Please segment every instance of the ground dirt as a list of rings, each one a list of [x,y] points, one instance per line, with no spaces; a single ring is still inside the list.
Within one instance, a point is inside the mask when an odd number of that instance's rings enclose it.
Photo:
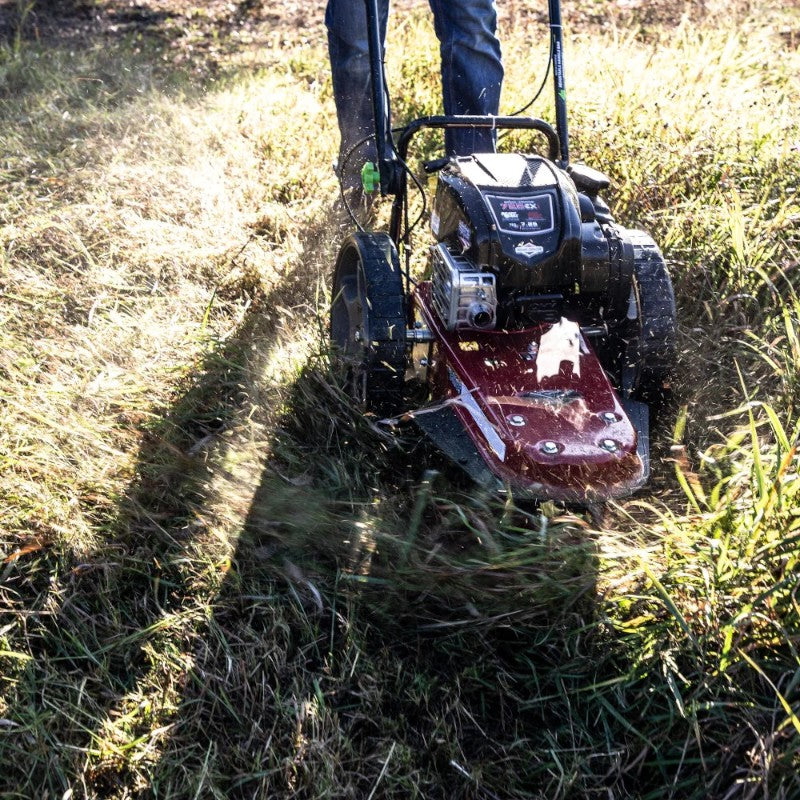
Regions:
[[[77,43],[88,38],[140,35],[152,35],[169,39],[176,50],[215,57],[222,51],[240,47],[252,47],[282,32],[303,30],[309,38],[318,39],[323,36],[324,4],[307,0],[210,0],[200,3],[183,0],[153,0],[146,2],[131,0],[69,0],[33,3],[29,11],[21,13],[19,0],[8,0],[0,4],[0,37],[13,38],[20,27],[24,38],[73,40]],[[563,15],[566,26],[573,29],[619,25],[632,27],[677,24],[687,15],[702,16],[730,4],[707,0],[620,0],[592,3],[564,0]],[[498,4],[500,20],[507,23],[532,20],[545,24],[547,16],[546,3],[527,0],[511,0]],[[391,8],[401,13],[426,4],[425,0],[395,0]],[[786,3],[760,3],[766,13],[770,7],[797,6],[797,0]],[[795,37],[798,32],[786,30],[786,36]],[[747,1],[737,0],[736,5],[748,5]]]

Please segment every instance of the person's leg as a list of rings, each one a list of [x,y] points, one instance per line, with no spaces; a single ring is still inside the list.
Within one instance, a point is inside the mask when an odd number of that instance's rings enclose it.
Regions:
[[[346,189],[360,184],[360,170],[366,160],[377,160],[374,138],[356,148],[345,164],[345,157],[360,140],[374,133],[373,110],[372,105],[365,4],[364,0],[328,0],[325,18],[327,30],[333,89],[341,140],[339,153],[338,170]],[[389,2],[385,0],[379,0],[382,36],[385,41]]]
[[[434,16],[435,31],[440,42],[444,114],[476,115],[497,114],[503,77],[500,45],[496,35],[497,19],[494,0],[429,0]],[[492,152],[495,145],[495,135],[491,131],[464,128],[445,131],[445,144],[448,155],[465,155],[475,152]]]

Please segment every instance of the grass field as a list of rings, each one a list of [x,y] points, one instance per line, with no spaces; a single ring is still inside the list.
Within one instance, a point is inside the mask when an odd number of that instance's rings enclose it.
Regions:
[[[99,0],[63,4],[71,16],[48,21],[47,4],[7,3],[8,37],[0,52],[0,508],[0,798],[464,798],[797,800],[800,796],[800,491],[797,450],[800,433],[800,10],[796,3],[564,3],[574,158],[609,172],[615,184],[608,198],[620,221],[652,231],[670,262],[679,303],[680,368],[654,434],[654,478],[644,492],[608,509],[602,523],[548,503],[535,509],[482,494],[459,479],[411,431],[385,432],[354,411],[327,368],[324,330],[330,270],[343,231],[331,165],[337,146],[320,8],[306,4],[154,2],[138,7]],[[436,47],[426,10],[411,4],[392,20],[388,67],[397,120],[438,109]],[[525,104],[539,84],[547,52],[541,10],[514,1],[502,7],[506,112]],[[550,118],[550,90],[531,112]]]

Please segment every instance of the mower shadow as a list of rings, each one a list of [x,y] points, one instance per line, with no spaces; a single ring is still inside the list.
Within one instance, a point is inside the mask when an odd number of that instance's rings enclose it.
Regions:
[[[115,507],[95,506],[95,497],[80,498],[103,543],[95,552],[51,545],[53,539],[65,539],[72,533],[66,524],[59,532],[44,529],[29,551],[4,563],[0,583],[0,650],[5,651],[7,641],[20,644],[17,662],[2,661],[0,712],[0,797],[60,797],[69,791],[73,797],[110,796],[120,782],[95,770],[86,760],[86,753],[97,755],[98,741],[113,741],[114,714],[123,715],[152,666],[147,653],[153,638],[191,605],[193,574],[182,566],[195,549],[201,530],[194,515],[200,506],[205,478],[199,441],[216,439],[243,403],[238,372],[255,335],[269,342],[269,324],[257,314],[255,304],[236,332],[205,359],[167,415],[147,425],[142,437],[133,479]],[[127,71],[145,56],[127,49],[91,49],[99,64],[113,63],[113,70]],[[50,87],[17,78],[12,94],[14,99],[49,101]],[[36,3],[37,12],[56,22],[67,4]],[[85,41],[97,44],[103,36],[87,29]],[[0,6],[0,23],[8,18],[12,2]],[[140,100],[120,93],[117,107]],[[92,133],[75,127],[73,143]],[[172,84],[169,74],[158,85],[167,94]],[[30,520],[32,536],[38,529],[38,519]],[[25,58],[13,63],[24,72]],[[203,81],[198,81],[194,91],[203,92]],[[14,180],[6,176],[7,189]]]
[[[576,643],[595,622],[596,548],[583,519],[567,516],[552,521],[429,469],[446,462],[421,437],[389,435],[354,410],[322,357],[306,364],[283,401],[286,411],[275,424],[270,453],[239,536],[232,568],[215,601],[214,619],[194,652],[195,665],[161,760],[149,775],[166,796],[191,796],[205,787],[227,798],[316,797],[342,792],[355,797],[367,796],[381,774],[382,760],[393,741],[405,752],[405,764],[383,778],[382,797],[405,797],[417,780],[426,798],[491,798],[506,795],[501,778],[493,785],[497,750],[546,732],[551,708],[539,702],[537,692],[560,697],[567,708],[575,663],[584,657]],[[483,776],[479,787],[452,764],[471,763]],[[556,642],[574,635],[577,641],[564,653]],[[542,780],[532,774],[527,784],[534,797]],[[255,755],[256,742],[269,744]],[[173,767],[181,759],[183,776]]]
[[[310,359],[286,394],[264,395],[284,412],[260,408],[250,389],[280,348],[278,308],[312,310],[308,273],[297,269],[271,294],[252,304],[234,334],[208,356],[165,416],[149,428],[138,455],[136,471],[113,524],[113,548],[76,565],[48,563],[40,585],[16,584],[20,598],[29,593],[32,611],[44,596],[48,611],[29,622],[32,661],[23,670],[4,716],[15,725],[14,735],[0,735],[0,760],[6,767],[0,786],[26,796],[118,797],[314,797],[334,788],[365,797],[378,780],[388,748],[397,741],[406,753],[404,765],[383,778],[382,796],[407,797],[411,783],[419,781],[427,798],[505,797],[496,754],[522,739],[542,739],[554,711],[537,697],[558,697],[567,720],[571,690],[587,669],[578,641],[595,624],[596,547],[579,518],[548,519],[427,471],[445,463],[420,437],[387,434],[355,411],[321,356]],[[238,491],[235,463],[249,447],[255,489]],[[327,219],[305,233],[304,251],[324,250]],[[519,753],[521,784],[538,793],[542,778]],[[451,764],[469,764],[482,775],[480,787]],[[123,754],[143,740],[137,761]],[[253,433],[253,424],[272,429],[265,435]],[[232,541],[214,542],[227,529]],[[136,710],[153,706],[151,717]]]

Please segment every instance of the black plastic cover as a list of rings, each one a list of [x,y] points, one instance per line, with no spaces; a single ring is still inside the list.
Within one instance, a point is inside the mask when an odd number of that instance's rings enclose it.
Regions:
[[[481,154],[454,159],[440,174],[431,220],[434,236],[456,248],[477,264],[496,273],[501,291],[536,293],[563,290],[579,282],[581,257],[581,220],[577,192],[568,176],[545,158],[516,154]]]
[[[603,173],[584,164],[572,164],[569,168],[569,173],[579,191],[585,192],[591,197],[595,197],[601,191],[603,191],[609,187],[611,182],[609,177]]]
[[[616,226],[599,198],[581,194],[570,176],[552,162],[537,155],[507,154],[481,154],[452,159],[440,172],[431,217],[431,228],[436,239],[475,264],[476,269],[491,271],[497,276],[498,324],[514,326],[564,313],[586,325],[624,321],[631,289],[633,254],[622,227]],[[588,177],[600,185],[602,176],[590,173]]]

